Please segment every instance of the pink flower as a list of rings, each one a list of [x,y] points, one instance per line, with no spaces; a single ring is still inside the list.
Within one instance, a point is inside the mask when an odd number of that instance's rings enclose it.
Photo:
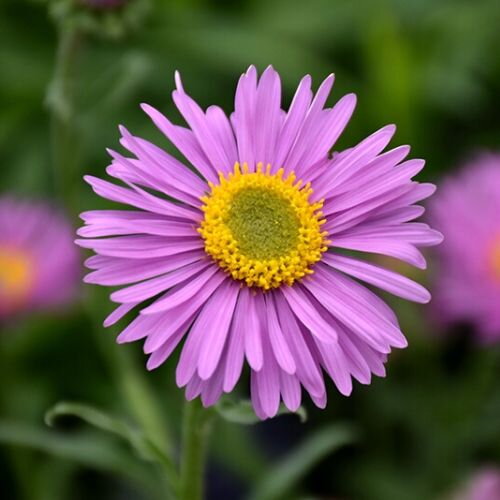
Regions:
[[[488,467],[479,471],[474,475],[465,489],[456,496],[456,500],[500,500],[500,469],[493,467]]]
[[[310,76],[303,77],[288,112],[282,109],[280,76],[269,66],[258,80],[256,68],[252,67],[241,77],[236,90],[235,109],[229,118],[217,105],[203,111],[184,90],[178,73],[173,99],[190,128],[177,126],[148,104],[142,107],[160,130],[185,157],[188,167],[156,146],[121,127],[122,145],[132,154],[128,158],[112,150],[108,174],[124,182],[124,187],[90,176],[85,178],[99,196],[134,207],[131,211],[111,210],[84,212],[79,244],[98,253],[86,262],[92,270],[85,281],[106,286],[126,286],[110,295],[120,305],[104,322],[110,325],[134,308],[141,312],[118,337],[119,343],[145,339],[144,350],[149,356],[148,369],[157,368],[184,341],[176,375],[178,386],[185,387],[188,400],[200,395],[204,405],[213,405],[223,393],[232,391],[239,379],[246,359],[251,371],[251,391],[254,408],[260,419],[275,416],[281,400],[292,412],[300,406],[302,386],[320,408],[327,404],[323,370],[332,378],[341,394],[351,394],[353,377],[364,384],[370,383],[372,373],[384,377],[384,363],[391,349],[408,345],[393,312],[380,298],[355,280],[360,280],[407,299],[425,303],[431,298],[425,288],[401,275],[342,253],[343,249],[388,255],[423,269],[426,260],[416,247],[438,244],[442,236],[423,223],[409,222],[422,214],[423,209],[413,204],[433,194],[434,186],[410,180],[424,167],[424,160],[404,160],[410,149],[405,145],[383,153],[396,128],[387,125],[352,148],[330,156],[329,152],[349,121],[357,100],[352,93],[343,97],[332,108],[324,107],[335,78],[331,74],[313,95]]]
[[[74,297],[79,278],[79,258],[77,250],[73,244],[73,230],[64,216],[46,204],[39,202],[20,201],[9,197],[0,197],[0,319],[5,319],[18,313],[41,309],[49,309],[62,305]]]
[[[435,307],[439,317],[447,323],[466,321],[476,325],[479,340],[491,342],[500,339],[500,155],[482,154],[466,165],[460,173],[447,179],[430,206],[430,219],[435,226],[444,233],[446,240],[437,251],[437,273],[435,287]]]

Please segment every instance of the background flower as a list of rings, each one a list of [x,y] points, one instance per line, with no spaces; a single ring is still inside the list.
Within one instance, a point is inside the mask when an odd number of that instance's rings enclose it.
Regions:
[[[477,156],[462,168],[461,172],[443,181],[439,193],[430,205],[430,218],[446,237],[446,241],[437,251],[435,295],[436,299],[435,307],[438,318],[448,323],[462,321],[469,322],[476,327],[478,338],[484,341],[494,341],[500,339],[500,154],[483,153]]]
[[[0,198],[0,319],[10,317],[18,313],[41,309],[52,309],[74,300],[80,273],[79,255],[72,243],[73,237],[72,227],[61,213],[43,202],[22,201],[5,196]]]
[[[457,500],[500,500],[500,470],[495,467],[489,467],[478,470],[459,494],[454,498]]]

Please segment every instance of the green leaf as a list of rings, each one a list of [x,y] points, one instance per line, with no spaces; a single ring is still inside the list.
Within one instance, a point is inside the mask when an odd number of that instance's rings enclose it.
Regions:
[[[353,441],[356,435],[353,429],[347,425],[335,424],[319,430],[308,437],[280,463],[271,469],[257,484],[250,500],[275,500],[288,497],[287,495],[307,472],[328,455],[343,446]]]
[[[235,401],[229,398],[222,398],[215,407],[218,414],[224,419],[232,423],[247,425],[255,424],[261,422],[255,413],[251,401],[245,400]],[[307,419],[307,414],[305,408],[301,407],[295,412],[291,412],[282,404],[277,415],[296,413],[303,424]]]
[[[139,457],[148,461],[157,462],[163,466],[171,486],[175,491],[178,481],[176,467],[172,459],[159,448],[139,429],[120,419],[88,405],[70,402],[60,402],[48,411],[45,416],[45,421],[49,426],[53,426],[56,420],[61,417],[71,416],[79,418],[91,425],[105,431],[116,435],[128,442]]]
[[[126,452],[112,440],[97,436],[95,433],[81,432],[69,436],[28,424],[6,420],[0,420],[0,443],[4,444],[24,447],[44,452],[64,460],[74,462],[84,466],[113,473],[131,479],[153,493],[150,482],[154,481],[154,477],[147,468]]]

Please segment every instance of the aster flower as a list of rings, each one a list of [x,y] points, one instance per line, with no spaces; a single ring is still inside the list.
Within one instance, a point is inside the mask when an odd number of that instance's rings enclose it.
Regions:
[[[408,222],[422,214],[423,209],[413,204],[433,193],[434,186],[411,181],[424,165],[422,160],[403,161],[410,149],[406,145],[382,153],[396,130],[394,126],[384,127],[351,149],[329,156],[329,152],[349,121],[357,100],[352,93],[343,97],[332,108],[324,107],[335,77],[329,75],[313,96],[310,76],[302,78],[288,112],[282,110],[280,76],[269,66],[258,80],[254,66],[240,77],[235,96],[235,109],[230,118],[216,105],[203,111],[185,91],[177,73],[173,100],[190,128],[175,125],[148,104],[141,107],[186,159],[187,166],[152,144],[121,127],[121,143],[131,156],[109,151],[112,161],[106,172],[124,183],[125,187],[87,175],[86,180],[99,196],[134,207],[130,211],[110,210],[84,212],[79,244],[97,253],[86,262],[91,271],[85,281],[106,286],[127,286],[111,294],[111,299],[121,305],[104,321],[108,326],[136,307],[141,313],[118,335],[119,343],[145,339],[144,352],[150,355],[147,365],[151,370],[163,363],[184,339],[176,374],[177,385],[185,387],[188,400],[200,396],[205,407],[214,404],[224,392],[232,391],[239,379],[246,359],[251,371],[251,396],[255,410],[260,419],[276,415],[281,399],[292,412],[300,406],[302,386],[320,408],[327,404],[323,370],[332,378],[341,394],[351,394],[352,377],[367,385],[373,373],[383,377],[386,357],[393,347],[404,348],[407,344],[393,312],[379,297],[356,281],[360,280],[407,299],[426,303],[431,296],[423,287],[401,275],[341,253],[344,249],[388,255],[422,268],[426,262],[416,246],[435,245],[442,237],[423,223]]]
[[[500,338],[500,154],[482,154],[466,165],[460,173],[445,180],[439,196],[435,198],[429,208],[430,219],[446,236],[446,240],[437,253],[437,268],[435,288],[436,301],[435,306],[438,318],[446,323],[465,321],[476,326],[479,340],[484,341],[494,341]]]
[[[79,262],[78,253],[72,241],[73,229],[64,216],[50,206],[41,202],[20,201],[9,197],[0,197],[0,320],[8,318],[18,313],[41,309],[50,309],[64,304],[74,296],[79,279]]]
[[[471,479],[464,489],[452,498],[456,500],[500,500],[500,469],[496,467],[486,467],[486,468],[479,470]]]

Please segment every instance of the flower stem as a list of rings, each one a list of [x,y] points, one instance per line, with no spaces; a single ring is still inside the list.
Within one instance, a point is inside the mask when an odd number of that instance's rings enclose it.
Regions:
[[[83,35],[80,30],[70,22],[66,23],[63,22],[59,29],[59,39],[53,78],[47,93],[47,102],[51,115],[51,124],[50,129],[54,187],[67,209],[71,211],[73,203],[73,184],[78,157],[78,140],[75,125],[75,104],[76,64],[82,43]]]
[[[208,441],[209,436],[212,425],[213,416],[212,411],[204,409],[199,399],[190,402],[186,402],[183,424],[183,441],[181,467],[180,474],[181,474],[179,500],[202,500],[203,496],[204,470]]]

